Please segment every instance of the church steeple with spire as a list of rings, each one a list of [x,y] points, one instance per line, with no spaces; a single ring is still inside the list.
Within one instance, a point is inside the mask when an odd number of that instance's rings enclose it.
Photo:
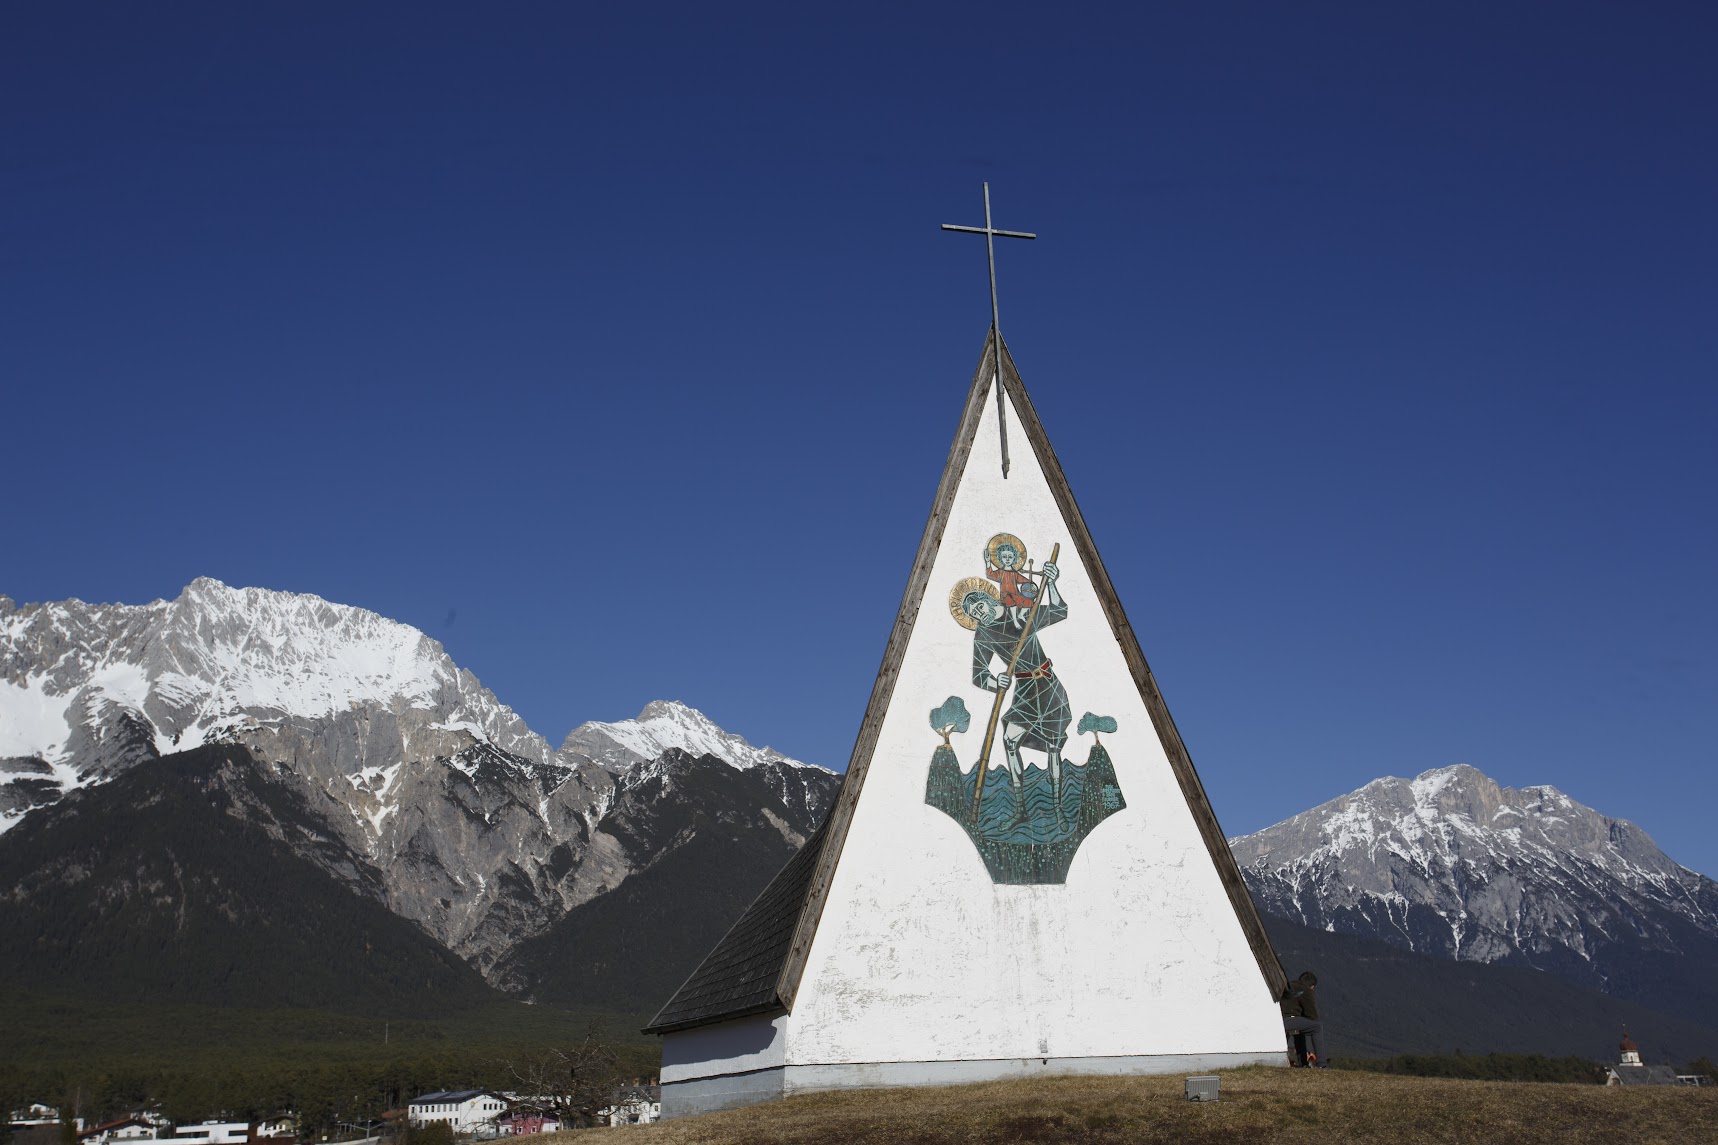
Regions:
[[[1649,1065],[1645,1064],[1637,1044],[1630,1036],[1625,1025],[1619,1045],[1619,1061],[1606,1069],[1606,1085],[1679,1085],[1679,1079],[1674,1067],[1665,1064]]]
[[[1139,1075],[1286,1063],[1282,966],[997,324],[994,297],[991,322],[840,792],[828,818],[719,942],[646,1029],[663,1035],[663,1116],[679,1116],[816,1090],[1028,1078],[1061,1073]],[[995,230],[987,213],[985,238],[1033,236]]]

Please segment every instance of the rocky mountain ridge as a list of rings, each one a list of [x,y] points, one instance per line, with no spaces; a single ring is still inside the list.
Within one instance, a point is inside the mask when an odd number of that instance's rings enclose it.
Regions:
[[[149,868],[161,839],[183,853],[200,834],[104,827],[134,805],[194,807],[199,773],[184,757],[214,761],[223,830],[234,815],[300,866],[305,893],[334,911],[339,889],[389,911],[505,989],[554,1004],[585,1005],[600,981],[610,1002],[643,1009],[673,987],[824,816],[839,787],[838,775],[749,744],[679,702],[653,701],[633,720],[580,725],[554,748],[424,633],[369,612],[298,594],[228,587],[204,578],[173,600],[137,606],[0,602],[0,864],[23,873],[0,903],[0,925],[55,927],[54,896],[101,896],[74,875],[104,856],[79,850],[81,836],[135,840],[114,870]],[[1673,863],[1633,824],[1601,815],[1549,787],[1508,789],[1461,765],[1406,779],[1387,778],[1232,843],[1260,909],[1325,934],[1369,937],[1438,958],[1547,970],[1583,986],[1718,1025],[1718,885]],[[128,949],[123,926],[104,938],[94,923],[31,955],[70,965],[94,948]],[[214,903],[209,920],[228,910],[218,870],[181,882]],[[413,973],[442,974],[405,935],[388,940]],[[268,865],[256,851],[246,876],[263,887]],[[18,831],[49,813],[56,829]]]
[[[229,586],[201,577],[174,599],[136,606],[69,601],[19,606],[0,597],[0,830],[82,788],[107,782],[145,762],[207,744],[239,744],[298,788],[329,829],[375,868],[387,908],[417,924],[442,944],[486,972],[513,946],[625,880],[651,861],[646,850],[625,847],[603,828],[603,818],[630,786],[650,782],[648,767],[672,749],[757,773],[782,802],[783,812],[756,825],[788,841],[808,835],[832,798],[839,777],[726,733],[692,708],[668,700],[649,704],[636,720],[581,725],[556,750],[423,632],[371,612],[304,594]]]
[[[1690,968],[1718,965],[1718,883],[1675,863],[1635,824],[1601,814],[1549,786],[1505,788],[1468,765],[1426,771],[1412,780],[1388,777],[1230,843],[1260,910],[1321,930],[1365,936],[1440,958],[1536,967],[1613,995],[1680,1010],[1693,1005],[1707,1022],[1718,1023],[1718,989]]]

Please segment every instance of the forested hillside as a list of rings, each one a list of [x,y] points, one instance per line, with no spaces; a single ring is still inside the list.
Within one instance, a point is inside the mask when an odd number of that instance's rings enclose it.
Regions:
[[[98,1118],[153,1106],[175,1121],[197,1121],[212,1116],[250,1117],[294,1109],[312,1134],[376,1116],[425,1091],[470,1086],[518,1087],[514,1069],[540,1059],[550,1047],[576,1045],[592,1034],[615,1052],[614,1073],[626,1078],[655,1073],[657,1048],[618,1019],[509,1001],[491,1001],[449,1016],[430,1019],[392,1019],[360,1013],[118,1001],[56,996],[0,984],[0,1109],[40,1101]]]

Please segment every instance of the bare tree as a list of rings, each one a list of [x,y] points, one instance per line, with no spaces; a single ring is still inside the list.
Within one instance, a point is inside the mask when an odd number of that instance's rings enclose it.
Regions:
[[[613,1046],[592,1029],[588,1030],[580,1042],[568,1047],[554,1047],[528,1058],[505,1061],[505,1067],[521,1088],[521,1105],[538,1105],[543,1113],[553,1113],[563,1126],[595,1125],[598,1112],[610,1104],[620,1080],[618,1056]]]

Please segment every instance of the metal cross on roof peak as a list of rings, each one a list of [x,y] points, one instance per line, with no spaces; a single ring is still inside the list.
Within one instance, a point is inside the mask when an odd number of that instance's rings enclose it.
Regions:
[[[987,180],[984,184],[985,226],[981,228],[946,224],[941,225],[943,230],[978,234],[986,236],[989,271],[990,294],[992,309],[992,346],[994,377],[1001,441],[1002,472],[1005,480],[1010,466],[1006,430],[1005,409],[1000,378],[1000,335],[994,248],[994,238],[998,236],[1026,239],[1036,239],[1035,233],[1000,230],[993,227],[988,184]]]

